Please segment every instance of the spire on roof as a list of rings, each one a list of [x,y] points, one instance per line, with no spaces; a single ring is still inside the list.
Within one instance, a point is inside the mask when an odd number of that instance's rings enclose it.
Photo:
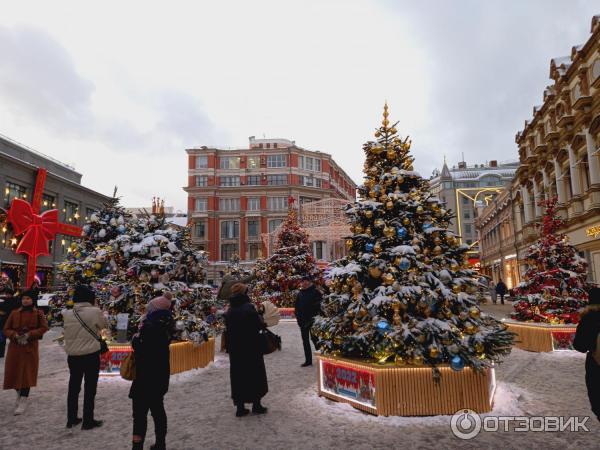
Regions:
[[[440,179],[442,180],[446,179],[447,180],[452,180],[452,177],[449,168],[448,168],[445,156],[444,157],[444,162],[442,170],[440,175]]]

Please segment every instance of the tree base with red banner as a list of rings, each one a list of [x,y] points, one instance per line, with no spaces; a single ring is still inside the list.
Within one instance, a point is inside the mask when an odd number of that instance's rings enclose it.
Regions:
[[[170,345],[170,363],[171,375],[205,367],[212,362],[214,362],[215,352],[215,341],[213,337],[199,345],[188,341],[184,342],[175,342]],[[109,351],[101,355],[100,375],[105,376],[109,376],[120,375],[120,371],[121,363],[132,350],[131,345],[109,345]]]
[[[355,359],[318,355],[318,394],[329,399],[349,404],[358,409],[371,414],[386,416],[419,416],[452,415],[461,409],[470,409],[478,413],[491,412],[496,386],[495,372],[492,367],[480,373],[468,367],[456,372],[447,365],[439,365],[441,381],[435,382],[431,367],[423,366],[386,364],[382,365]]]
[[[576,325],[557,325],[504,321],[510,331],[516,333],[517,337],[515,341],[515,346],[523,350],[535,352],[548,352],[569,350],[573,350],[573,342],[576,330]]]

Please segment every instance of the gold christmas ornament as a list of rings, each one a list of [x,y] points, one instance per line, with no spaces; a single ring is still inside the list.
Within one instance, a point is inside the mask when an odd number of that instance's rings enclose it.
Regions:
[[[385,237],[387,238],[391,238],[396,235],[395,228],[393,227],[388,227],[386,226],[383,231]]]
[[[372,277],[377,279],[381,277],[382,275],[382,270],[377,266],[371,266],[373,267],[369,267],[369,275]]]
[[[373,154],[378,155],[382,153],[384,149],[381,146],[377,145],[373,147],[372,146],[371,150]]]
[[[419,366],[423,364],[423,356],[419,354],[417,354],[413,356],[412,361],[413,364]]]
[[[474,306],[469,309],[469,314],[471,317],[476,319],[480,317],[480,310],[476,307]]]
[[[403,224],[405,225],[409,225],[411,222],[409,218],[407,217],[406,216],[403,220]]]
[[[402,184],[404,181],[404,177],[402,175],[398,175],[396,179],[396,180],[398,184]]]
[[[364,231],[364,229],[362,225],[358,224],[356,225],[355,226],[355,233],[358,234],[362,234]]]
[[[405,360],[402,356],[397,354],[395,357],[394,362],[397,365],[403,365],[405,364]]]
[[[375,227],[380,228],[384,227],[385,225],[385,221],[383,219],[379,218],[377,219],[376,219],[374,223]]]
[[[373,216],[373,211],[369,209],[367,210],[366,210],[364,214],[367,219],[371,219]]]
[[[433,254],[437,256],[438,255],[442,254],[442,248],[438,245],[436,246],[435,246],[433,250]]]
[[[372,234],[372,231],[370,226],[366,226],[368,227],[365,230],[365,234],[369,236],[373,235]]]
[[[394,160],[396,157],[396,152],[392,149],[388,149],[386,153],[386,156],[388,160]]]
[[[399,170],[399,168],[395,166],[393,167],[392,167],[391,171],[392,175],[394,175],[398,174]]]
[[[441,241],[440,237],[435,237],[434,239],[434,243],[437,245],[438,245],[442,242]]]
[[[474,325],[470,323],[468,323],[465,328],[465,332],[468,334],[475,334],[477,331],[477,327]]]
[[[460,293],[461,292],[461,288],[460,285],[455,285],[452,287],[452,291],[456,294]]]
[[[386,205],[386,209],[390,210],[393,209],[394,205],[393,201],[389,200],[390,201],[387,201]]]
[[[429,356],[432,358],[436,358],[438,357],[440,352],[438,348],[436,346],[432,345],[429,349]]]
[[[373,190],[370,190],[369,192],[369,196],[371,199],[375,199],[377,196],[377,192]]]
[[[383,275],[383,282],[385,285],[389,285],[393,284],[395,280],[393,274],[389,273],[387,273]]]
[[[419,205],[416,210],[417,214],[422,214],[424,213],[424,209],[423,207]]]
[[[349,251],[353,246],[353,240],[351,239],[347,239],[345,243],[346,245],[346,247]]]
[[[484,346],[481,342],[477,342],[474,344],[474,348],[477,353],[481,353],[484,352]]]
[[[380,243],[378,242],[376,242],[374,246],[374,252],[376,253],[380,253],[382,251],[382,247]]]
[[[353,330],[356,331],[359,329],[360,325],[360,324],[357,320],[353,320],[352,325]]]

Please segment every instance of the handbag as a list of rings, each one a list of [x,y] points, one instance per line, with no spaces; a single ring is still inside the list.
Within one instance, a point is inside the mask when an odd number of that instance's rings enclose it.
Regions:
[[[109,351],[109,349],[108,345],[104,339],[96,334],[95,332],[91,330],[89,326],[85,323],[77,313],[75,309],[72,310],[74,315],[86,331],[92,335],[100,344],[100,353],[103,354]]]
[[[264,355],[273,353],[277,350],[281,350],[282,346],[282,341],[281,337],[267,329],[263,329],[261,332],[263,349],[263,353]]]
[[[122,378],[126,380],[133,381],[136,377],[136,371],[135,356],[133,351],[128,353],[126,357],[122,360],[120,368],[120,374]]]

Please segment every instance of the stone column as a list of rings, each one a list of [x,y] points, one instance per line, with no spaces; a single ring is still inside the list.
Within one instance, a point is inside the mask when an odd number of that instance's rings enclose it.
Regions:
[[[590,185],[600,184],[600,155],[596,153],[597,151],[596,144],[593,137],[589,132],[589,129],[584,129],[586,140],[587,151],[588,159],[588,167],[589,173]]]
[[[555,175],[555,179],[557,192],[558,202],[560,204],[565,204],[567,201],[566,194],[563,177],[561,175],[561,166],[557,158],[553,158]]]
[[[532,221],[530,208],[531,202],[530,195],[527,186],[521,186],[521,192],[523,200],[524,210],[524,214],[525,224],[522,225],[524,225]]]
[[[550,185],[548,176],[545,168],[544,167],[541,171],[543,179],[544,195],[545,200],[549,200],[551,192],[550,191]]]
[[[534,205],[534,217],[536,218],[541,217],[542,213],[539,204],[541,197],[537,183],[534,179],[533,181]]]
[[[569,158],[571,183],[572,193],[574,197],[582,195],[581,188],[579,168],[576,162],[577,162],[575,152],[569,144],[567,147]]]

